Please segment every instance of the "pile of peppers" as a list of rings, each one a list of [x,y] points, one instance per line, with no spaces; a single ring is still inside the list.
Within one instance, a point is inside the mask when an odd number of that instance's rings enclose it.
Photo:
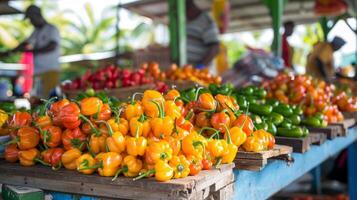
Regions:
[[[314,117],[316,122],[318,117],[322,115],[325,121],[329,123],[334,123],[342,121],[344,118],[341,111],[348,112],[357,112],[357,97],[349,96],[346,93],[338,91],[335,85],[317,79],[313,79],[311,76],[305,75],[297,75],[286,73],[281,73],[273,79],[265,81],[262,85],[267,91],[267,98],[272,99],[276,99],[287,104],[300,106],[305,116]]]
[[[10,116],[7,125],[11,130],[12,140],[1,145],[6,146],[5,153],[5,159],[9,162],[18,162],[24,166],[32,166],[38,163],[51,167],[54,171],[63,168],[85,174],[97,173],[101,176],[112,177],[114,182],[119,175],[131,177],[135,180],[154,176],[157,181],[166,181],[198,174],[202,170],[208,170],[219,165],[233,162],[238,150],[255,152],[273,148],[275,143],[273,135],[262,129],[257,129],[249,115],[244,110],[240,110],[236,99],[231,96],[219,94],[213,95],[203,88],[195,88],[190,94],[173,89],[164,94],[154,90],[147,90],[142,94],[135,94],[126,102],[112,102],[110,98],[99,95],[85,96],[76,100],[61,99],[56,101],[52,99],[45,101],[41,107],[31,112],[19,111]]]
[[[230,84],[226,84],[219,86],[212,84],[209,87],[209,91],[213,94],[229,94],[234,97],[242,110],[248,110],[250,118],[251,118],[256,129],[262,129],[274,135],[286,137],[306,137],[309,133],[308,129],[304,126],[317,127],[323,127],[327,126],[327,121],[322,113],[317,113],[313,116],[304,117],[303,109],[297,105],[290,105],[274,99],[267,99],[268,92],[264,88],[255,86],[249,86],[238,89],[233,88]]]

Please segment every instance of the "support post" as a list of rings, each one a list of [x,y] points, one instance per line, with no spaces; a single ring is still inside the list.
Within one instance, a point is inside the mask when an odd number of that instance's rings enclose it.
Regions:
[[[185,1],[183,0],[168,0],[169,8],[169,19],[170,41],[170,51],[171,61],[176,63],[180,66],[184,65],[187,61],[186,52],[186,18]]]
[[[274,55],[279,57],[281,56],[282,36],[280,32],[280,29],[282,25],[282,19],[284,7],[287,2],[287,0],[263,0],[263,1],[269,9],[272,20],[272,26],[274,34],[273,42],[271,48],[274,54]]]
[[[348,149],[348,180],[349,198],[352,200],[357,200],[357,189],[356,191],[357,185],[357,158],[356,160],[357,152],[357,142],[355,142],[349,146]]]
[[[319,165],[313,169],[312,170],[311,172],[313,177],[312,184],[312,191],[316,194],[321,194],[321,166]]]

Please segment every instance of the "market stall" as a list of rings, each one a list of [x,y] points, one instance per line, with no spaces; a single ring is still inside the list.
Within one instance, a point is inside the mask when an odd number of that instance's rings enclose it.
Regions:
[[[186,64],[185,41],[185,20],[184,1],[162,1],[152,0],[129,3],[120,6],[168,24],[171,30],[170,55],[172,60],[179,64],[162,67],[155,61],[144,63],[131,69],[123,69],[114,64],[87,71],[82,75],[60,85],[64,96],[32,102],[31,109],[16,108],[15,104],[0,102],[0,153],[0,182],[3,186],[2,196],[6,199],[15,196],[20,198],[22,190],[11,185],[39,188],[23,192],[35,199],[44,199],[44,191],[57,199],[71,199],[73,194],[82,198],[159,199],[268,199],[310,171],[314,174],[313,186],[316,191],[320,190],[320,165],[344,149],[348,149],[348,186],[350,199],[356,199],[357,174],[353,169],[357,167],[357,142],[356,114],[357,110],[357,97],[343,91],[334,85],[307,75],[298,75],[290,72],[276,72],[269,78],[260,77],[255,85],[248,81],[241,84],[222,83],[222,78],[211,73],[207,69],[198,69]],[[301,23],[316,21],[313,11],[314,1],[280,1],[273,1],[243,1],[233,1],[231,6],[233,16],[229,31],[244,30],[266,27],[272,22],[275,34],[273,45],[274,56],[280,56],[281,47],[279,30],[283,13]],[[210,4],[205,1],[200,1],[204,9],[210,9]],[[230,71],[230,77],[238,80],[236,72]],[[253,17],[248,11],[256,10],[259,14]],[[301,9],[307,12],[303,15],[299,14]]]

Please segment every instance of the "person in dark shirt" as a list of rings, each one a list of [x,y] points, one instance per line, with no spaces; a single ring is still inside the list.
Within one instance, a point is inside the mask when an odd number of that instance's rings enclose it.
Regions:
[[[295,25],[294,22],[290,21],[288,21],[284,23],[284,33],[282,37],[282,57],[284,61],[285,65],[285,67],[292,68],[293,49],[289,44],[288,40],[287,40],[293,33]]]

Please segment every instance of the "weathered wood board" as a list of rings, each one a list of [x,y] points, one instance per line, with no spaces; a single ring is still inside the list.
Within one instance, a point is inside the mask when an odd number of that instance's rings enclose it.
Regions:
[[[104,90],[97,91],[100,92],[104,92],[110,96],[112,96],[118,98],[122,100],[125,100],[132,96],[135,93],[142,93],[146,90],[155,88],[155,85],[153,84],[144,84],[146,85],[135,86],[120,88]],[[66,96],[66,98],[72,99],[77,97],[78,94],[85,91],[86,90],[63,90],[63,92]]]
[[[355,125],[356,121],[354,118],[348,118],[346,119],[345,120],[341,122],[333,123],[330,125],[337,126],[338,126],[340,130],[341,132],[342,130],[342,135],[344,136],[349,132],[347,131],[348,129],[349,128]]]
[[[330,125],[329,126],[321,128],[311,127],[307,127],[310,132],[314,132],[326,134],[327,139],[331,140],[339,136],[342,136],[342,132],[340,126]]]
[[[236,168],[239,169],[255,171],[259,171],[260,170],[268,163],[268,159],[272,159],[279,156],[283,155],[287,155],[292,153],[292,147],[287,146],[283,145],[275,145],[274,149],[265,151],[258,152],[254,152],[238,151],[238,152],[234,161]]]
[[[293,148],[293,152],[299,153],[303,153],[309,150],[310,148],[310,144],[311,144],[309,136],[308,136],[301,138],[284,137],[276,136],[275,138],[276,144],[291,146]]]
[[[347,118],[352,118],[356,120],[357,122],[357,112],[343,112],[344,118],[349,119]]]
[[[69,193],[93,196],[105,198],[136,199],[143,199],[147,200],[156,199],[205,199],[212,196],[223,197],[220,199],[230,199],[229,194],[222,193],[221,189],[227,191],[232,190],[232,184],[234,180],[233,168],[235,164],[227,164],[215,169],[201,171],[197,176],[191,176],[181,179],[177,179],[164,182],[159,182],[152,178],[145,179],[134,181],[130,178],[123,177],[119,177],[116,181],[112,182],[110,177],[101,177],[97,175],[84,175],[77,172],[63,169],[57,171],[53,171],[47,167],[37,165],[32,167],[23,167],[16,163],[8,163],[2,160],[0,162],[0,183],[7,184],[25,186],[39,188],[45,190]]]
[[[320,133],[315,133],[313,132],[309,134],[310,142],[313,145],[321,145],[325,143],[327,139],[327,138],[326,134]]]

